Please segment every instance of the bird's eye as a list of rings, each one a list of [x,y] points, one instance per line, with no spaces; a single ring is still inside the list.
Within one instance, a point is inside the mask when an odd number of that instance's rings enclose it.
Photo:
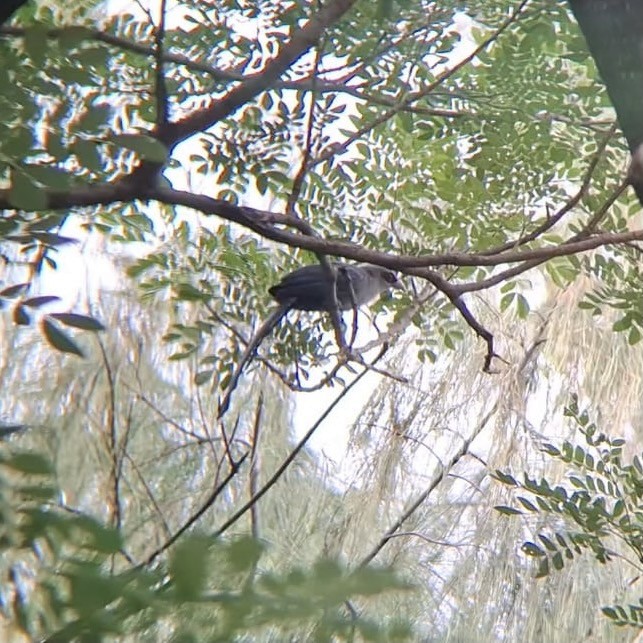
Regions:
[[[397,276],[394,272],[386,271],[388,272],[384,273],[384,277],[385,281],[392,284],[397,282]]]

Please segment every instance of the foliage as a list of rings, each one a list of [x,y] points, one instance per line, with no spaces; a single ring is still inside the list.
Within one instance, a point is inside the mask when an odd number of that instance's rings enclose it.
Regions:
[[[513,489],[516,495],[517,506],[496,506],[499,512],[510,516],[527,515],[549,519],[549,529],[543,529],[539,520],[535,539],[523,543],[522,550],[526,555],[538,559],[537,578],[547,577],[553,570],[559,570],[587,551],[600,563],[605,564],[617,557],[629,560],[639,574],[643,553],[643,455],[635,455],[629,460],[623,459],[624,439],[611,438],[599,430],[587,412],[579,409],[578,402],[575,398],[566,409],[565,415],[573,420],[584,439],[583,445],[565,441],[559,446],[544,442],[542,449],[549,456],[565,465],[565,472],[560,483],[543,478],[539,480],[531,479],[526,472],[521,480],[506,472],[496,471],[494,478]],[[619,625],[643,626],[643,596],[637,604],[603,607],[603,613]]]
[[[85,354],[70,336],[59,328],[56,322],[60,322],[65,326],[92,331],[104,330],[104,325],[91,316],[74,313],[49,313],[41,316],[40,324],[43,335],[52,347],[62,352],[75,354],[81,357]],[[24,298],[19,296],[29,289],[30,283],[23,283],[13,285],[0,290],[0,310],[8,305],[11,300],[19,297],[13,306],[12,317],[14,324],[21,326],[29,326],[32,322],[32,313],[42,307],[60,300],[59,296],[45,295]]]
[[[425,636],[540,639],[548,626],[534,602],[539,595],[510,554],[513,532],[484,525],[494,493],[484,462],[509,461],[530,400],[561,376],[621,384],[618,377],[588,368],[596,354],[569,357],[596,328],[605,363],[636,366],[641,342],[640,206],[621,184],[628,153],[581,33],[564,0],[377,0],[240,2],[236,0],[127,3],[123,9],[89,0],[64,3],[31,1],[0,28],[0,227],[2,352],[2,433],[34,454],[48,452],[70,507],[61,510],[53,486],[40,498],[31,483],[5,508],[16,537],[4,548],[7,560],[20,560],[5,607],[30,635],[177,633],[193,639],[253,636],[260,627],[278,641],[293,636],[399,638],[393,614],[412,615]],[[272,307],[267,291],[280,273],[323,256],[378,263],[402,271],[407,289],[372,307],[380,334],[366,344],[338,351],[330,320],[292,314],[258,352],[271,377],[249,375],[229,417],[218,422],[213,413],[253,329]],[[628,527],[627,546],[637,543],[633,478],[626,485],[618,443],[586,432],[588,446],[549,447],[552,458],[587,470],[579,487],[497,476],[529,493],[516,511],[576,520],[574,538],[561,527],[528,546],[546,573],[587,550],[603,562],[614,556],[610,536]],[[355,438],[333,480],[307,441],[356,382],[355,371],[391,376],[379,388],[366,378],[370,402],[359,413]],[[67,283],[40,289],[86,241],[111,258],[119,289],[80,290],[93,315],[49,309],[65,298]],[[401,584],[362,565],[378,556],[422,584],[422,600],[370,595],[370,590]],[[287,410],[281,382],[297,393],[335,385],[340,392],[317,419],[305,400],[305,427]],[[254,539],[221,541],[182,535],[172,550],[157,552],[157,568],[136,565],[195,523],[203,530],[253,532]],[[88,358],[63,361],[31,342],[34,327],[54,349]],[[340,432],[363,405],[353,397],[331,423]],[[92,350],[83,349],[67,329],[102,332]],[[241,569],[217,576],[237,547],[246,552]],[[361,371],[371,347],[395,356]],[[582,332],[564,325],[580,300]],[[347,617],[341,602],[361,594],[355,618]],[[93,278],[102,270],[90,248],[84,264]],[[610,328],[610,342],[598,333],[603,320]],[[617,622],[635,619],[613,607]],[[326,559],[348,561],[348,570]],[[330,431],[326,443],[342,444]]]
[[[137,165],[156,167],[171,157],[165,179],[205,180],[210,195],[235,207],[271,198],[276,211],[292,196],[292,211],[329,240],[343,239],[364,248],[403,255],[460,251],[490,253],[534,232],[533,247],[546,249],[559,243],[567,230],[582,234],[584,216],[604,200],[613,185],[623,147],[617,140],[602,148],[610,130],[603,118],[608,103],[565,2],[447,2],[437,7],[419,0],[413,3],[357,3],[344,17],[324,30],[317,45],[317,62],[301,52],[285,72],[272,80],[264,69],[271,59],[257,35],[244,33],[241,22],[276,39],[313,15],[309,3],[281,3],[271,10],[225,2],[216,12],[198,3],[178,3],[159,40],[158,18],[135,11],[105,17],[97,30],[80,4],[66,17],[74,26],[56,27],[61,15],[44,3],[26,26],[0,40],[6,70],[18,69],[15,82],[0,82],[0,104],[5,115],[0,153],[0,175],[9,186],[6,205],[16,209],[3,225],[4,241],[28,243],[19,253],[41,253],[47,263],[65,221],[49,208],[73,206],[77,194],[85,207],[72,210],[84,227],[124,243],[154,240],[160,221],[133,200],[116,194]],[[160,214],[182,247],[149,253],[130,269],[145,290],[199,307],[201,319],[194,325],[177,324],[165,337],[177,345],[176,359],[198,356],[203,362],[198,383],[224,387],[243,344],[237,327],[251,323],[251,312],[264,310],[275,263],[287,270],[306,258],[290,251],[282,253],[224,223],[205,231],[183,221],[177,208],[163,207]],[[439,293],[430,309],[422,308],[409,317],[413,325],[434,330],[418,339],[418,353],[434,360],[445,349],[453,350],[466,331],[451,306],[453,295],[484,287],[495,268],[474,262],[449,277],[455,289]],[[313,365],[333,359],[334,346],[306,323],[289,324],[277,338],[273,355],[276,366],[291,363],[295,355],[311,356],[295,375],[300,387]],[[597,163],[574,218],[549,231],[535,232],[570,199],[569,182],[579,182],[593,161]],[[474,18],[472,57],[448,70],[444,61],[462,59],[460,35],[452,26],[462,10]],[[589,258],[548,262],[549,275],[562,286],[591,267]],[[530,310],[520,282],[507,275],[501,309],[512,309],[523,319]],[[603,263],[607,281],[623,261],[635,261],[627,249],[616,248]],[[604,214],[604,230],[626,231],[628,219],[616,211]],[[413,303],[408,294],[386,306],[400,315]],[[98,206],[82,190],[88,185],[107,189]],[[219,331],[227,328],[228,340],[211,353],[206,347]],[[244,98],[237,82],[246,77],[258,86]],[[189,153],[172,153],[178,142],[190,139]],[[302,154],[306,159],[299,188],[295,179]],[[630,301],[623,320],[638,319]],[[598,289],[595,305],[612,304]],[[154,50],[163,45],[163,64]],[[637,342],[638,332],[633,327],[629,341]],[[118,68],[118,82],[106,72]],[[282,47],[296,49],[286,38]]]
[[[364,567],[350,571],[332,560],[320,560],[308,569],[293,568],[287,575],[261,571],[265,544],[248,537],[224,541],[208,536],[186,536],[169,556],[167,564],[148,569],[142,566],[122,566],[128,545],[122,534],[84,513],[65,509],[56,503],[58,495],[49,460],[33,452],[15,451],[3,446],[0,451],[0,511],[2,516],[0,540],[4,571],[8,579],[1,592],[4,615],[14,625],[13,633],[22,632],[30,638],[49,641],[108,640],[115,636],[149,633],[155,623],[165,624],[176,640],[202,640],[227,641],[264,629],[312,628],[312,640],[347,640],[357,635],[368,641],[406,640],[410,635],[409,625],[393,620],[386,626],[347,612],[342,605],[355,596],[374,596],[385,591],[410,589],[388,570]],[[171,619],[187,609],[190,615],[177,629]]]

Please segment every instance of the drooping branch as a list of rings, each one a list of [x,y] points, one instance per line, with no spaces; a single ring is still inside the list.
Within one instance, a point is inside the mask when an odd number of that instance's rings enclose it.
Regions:
[[[297,457],[330,413],[370,370],[365,367],[344,390],[340,392],[313,424],[310,428],[275,471],[273,474],[255,494],[214,532],[213,536],[220,536],[225,532],[257,504],[260,499],[279,481],[284,473]],[[374,366],[382,358],[386,351],[385,346],[369,365]]]

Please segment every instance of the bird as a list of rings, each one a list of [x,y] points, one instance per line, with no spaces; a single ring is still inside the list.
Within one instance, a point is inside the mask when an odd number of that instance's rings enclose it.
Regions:
[[[260,344],[291,310],[331,312],[334,304],[333,291],[333,280],[321,264],[302,266],[286,275],[267,291],[280,304],[264,321],[248,344],[232,375],[225,394],[219,405],[218,418],[222,417],[229,407],[231,396],[237,385],[244,367],[250,360]],[[347,264],[339,262],[333,262],[329,264],[334,274],[336,307],[341,311],[346,311],[371,302],[381,294],[392,289],[401,289],[402,285],[394,271],[373,264]]]
[[[627,177],[640,202],[643,206],[643,49],[641,45],[643,30],[643,3],[639,0],[569,0],[569,4],[586,41],[588,48],[606,88],[622,131],[627,141],[632,158]]]

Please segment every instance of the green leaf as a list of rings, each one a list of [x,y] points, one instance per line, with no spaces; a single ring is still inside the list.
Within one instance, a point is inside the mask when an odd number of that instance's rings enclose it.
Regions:
[[[75,131],[92,132],[97,132],[106,128],[112,117],[112,109],[107,103],[91,104],[77,121]]]
[[[31,298],[27,299],[21,302],[23,306],[27,306],[33,308],[38,308],[55,301],[60,301],[60,297],[56,296],[38,296]]]
[[[74,313],[53,313],[48,316],[53,318],[68,326],[91,331],[100,331],[105,330],[105,326],[93,317]]]
[[[48,319],[46,318],[42,320],[42,330],[47,340],[53,347],[62,352],[69,353],[84,357],[84,355],[82,351],[73,340]]]
[[[552,559],[552,563],[555,569],[559,571],[559,570],[563,569],[564,565],[564,559],[561,553],[559,552],[558,552],[553,555]]]
[[[494,509],[501,513],[501,514],[508,515],[522,515],[523,512],[517,509],[508,506],[504,506],[498,505],[500,506],[494,506]]]
[[[176,298],[187,301],[205,301],[212,297],[208,294],[203,292],[192,285],[192,284],[183,282],[176,285],[175,288]]]
[[[16,305],[13,311],[13,320],[16,325],[23,325],[25,326],[31,324],[31,318],[25,309],[23,305]]]
[[[110,138],[111,142],[119,146],[133,151],[137,153],[146,160],[157,163],[165,163],[168,156],[168,150],[161,142],[147,135],[135,134],[117,134]]]
[[[544,551],[539,546],[532,542],[527,541],[523,544],[521,548],[524,553],[529,556],[542,557],[546,555]]]
[[[39,475],[48,475],[52,474],[54,470],[49,461],[43,456],[39,454],[31,452],[16,453],[0,461],[2,465],[17,471],[28,474]]]
[[[618,499],[614,506],[612,515],[613,519],[615,519],[619,517],[624,511],[625,507],[625,505],[622,499]]]
[[[96,563],[91,563],[75,561],[74,565],[66,571],[65,575],[70,585],[71,601],[75,609],[81,617],[89,618],[100,609],[108,605],[117,599],[122,594],[125,581],[117,576],[106,576],[101,573],[100,566]]]
[[[25,29],[24,36],[24,45],[28,55],[31,59],[34,65],[41,68],[44,64],[49,46],[46,31],[43,25],[36,25]]]
[[[196,373],[194,380],[195,384],[198,386],[202,385],[209,381],[212,377],[215,369],[209,369]]]
[[[629,331],[627,340],[629,345],[633,346],[641,341],[641,333],[636,326],[632,326]]]
[[[529,313],[530,309],[529,303],[526,298],[522,294],[518,294],[516,298],[517,314],[520,319],[526,319]]]
[[[548,443],[546,443],[542,445],[541,450],[550,455],[556,457],[560,455],[560,450],[554,446]]]
[[[543,578],[549,575],[549,562],[547,557],[543,557],[540,562],[535,578]]]
[[[242,537],[231,543],[227,548],[227,561],[235,571],[241,572],[249,570],[255,566],[264,550],[260,542],[250,537]]]
[[[621,332],[626,330],[630,328],[632,324],[632,319],[628,314],[623,317],[612,325],[612,330],[616,332]]]
[[[47,198],[43,189],[30,179],[30,177],[20,170],[12,170],[11,175],[11,184],[9,190],[9,201],[12,206],[16,208],[30,211],[44,209],[47,205]]]
[[[20,294],[26,290],[31,285],[28,283],[20,283],[8,287],[0,291],[0,297],[7,298],[12,298]]]
[[[392,9],[394,4],[394,0],[377,0],[376,19],[380,21],[390,18],[392,14]]]
[[[28,501],[33,500],[40,503],[40,502],[53,501],[57,497],[59,492],[57,488],[47,485],[21,485],[15,487],[15,492],[20,495],[23,499]]]
[[[116,553],[122,548],[123,544],[122,538],[118,530],[104,525],[97,520],[90,516],[84,515],[79,515],[71,517],[70,522],[86,536],[91,537],[88,543],[86,539],[81,539],[81,545],[88,549],[106,554],[111,554]]]
[[[552,551],[557,551],[557,548],[555,544],[547,537],[543,534],[538,534],[538,537],[545,546],[547,550]]]
[[[77,243],[75,238],[68,237],[49,232],[30,232],[26,234],[16,234],[6,235],[5,239],[24,244],[32,244],[37,241],[45,245],[56,246]]]
[[[524,497],[519,496],[517,499],[526,509],[532,512],[538,512],[538,508],[534,505],[529,500]]]
[[[495,470],[492,476],[504,484],[512,486],[518,486],[518,483],[513,476],[510,475],[499,470]]]
[[[601,610],[607,617],[613,620],[618,620],[619,617],[614,609],[610,607],[602,607]]]
[[[207,577],[209,550],[213,543],[213,539],[209,537],[191,535],[186,537],[177,544],[170,558],[169,570],[177,595],[184,600],[191,600],[197,598],[203,591]]]
[[[501,298],[500,305],[500,310],[503,311],[507,310],[517,295],[513,292],[512,292],[505,295]]]
[[[88,38],[91,38],[91,30],[85,27],[79,26],[69,26],[60,30],[59,37],[60,44],[66,47],[76,47],[79,43]]]
[[[71,150],[77,157],[82,166],[94,172],[100,172],[103,168],[103,161],[98,146],[95,142],[83,139],[78,139],[71,148]]]
[[[41,184],[48,187],[58,189],[68,189],[71,183],[71,176],[62,169],[54,166],[39,165],[33,164],[25,164],[24,168],[31,178]]]

